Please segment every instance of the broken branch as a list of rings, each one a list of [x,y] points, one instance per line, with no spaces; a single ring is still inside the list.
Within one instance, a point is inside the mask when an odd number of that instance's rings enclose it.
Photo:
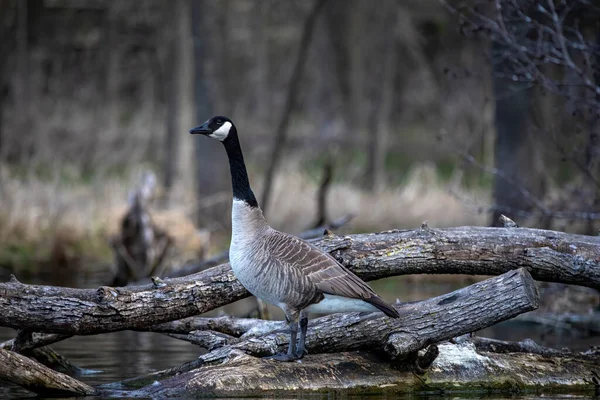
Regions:
[[[88,385],[66,375],[62,373],[54,371],[24,356],[14,352],[3,349],[0,349],[0,378],[18,385],[37,394],[49,396],[62,396],[69,395],[82,396],[95,394],[96,390]]]

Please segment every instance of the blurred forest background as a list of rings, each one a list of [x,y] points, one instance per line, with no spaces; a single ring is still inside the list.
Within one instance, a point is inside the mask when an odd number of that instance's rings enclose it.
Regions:
[[[295,233],[353,214],[354,218],[342,229],[354,232],[417,227],[426,219],[432,227],[495,224],[501,212],[522,225],[596,235],[600,226],[600,140],[599,134],[600,76],[600,14],[593,1],[532,1],[512,0],[449,2],[434,0],[218,0],[130,1],[88,0],[0,0],[0,269],[21,273],[46,265],[66,267],[93,262],[111,263],[110,238],[121,230],[121,220],[143,182],[153,221],[174,241],[173,264],[227,249],[229,234],[230,179],[225,155],[218,143],[189,135],[187,131],[215,114],[228,115],[238,127],[255,192],[273,227]],[[327,187],[325,207],[318,207],[320,187]]]

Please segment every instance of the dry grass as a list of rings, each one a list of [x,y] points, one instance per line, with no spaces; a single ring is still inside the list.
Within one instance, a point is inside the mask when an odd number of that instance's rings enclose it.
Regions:
[[[12,269],[29,268],[29,264],[46,260],[60,247],[62,253],[72,257],[110,261],[111,257],[108,241],[111,236],[118,232],[121,218],[127,209],[130,190],[136,186],[145,170],[135,169],[118,178],[93,179],[89,182],[73,182],[58,178],[42,180],[33,176],[19,177],[11,176],[7,168],[0,166],[0,205],[0,263]],[[164,228],[175,238],[179,254],[183,257],[193,257],[198,248],[202,248],[204,236],[197,232],[188,215],[186,204],[191,204],[183,199],[178,207],[168,210],[153,210],[153,216],[156,224]]]
[[[431,227],[442,227],[464,225],[486,225],[488,216],[475,213],[449,192],[448,184],[442,183],[433,165],[426,163],[413,167],[409,173],[404,185],[377,193],[372,193],[360,190],[356,186],[344,183],[333,184],[330,189],[328,200],[328,211],[332,220],[350,213],[356,215],[347,229],[356,232],[377,231],[396,228],[418,228],[426,219]],[[298,232],[310,226],[316,219],[315,210],[317,186],[304,175],[291,169],[278,175],[269,216],[270,223],[277,228],[290,232]],[[485,196],[485,193],[468,193],[469,196]]]
[[[60,176],[42,180],[32,175],[14,177],[6,167],[0,167],[0,205],[0,263],[13,269],[26,268],[30,264],[46,260],[56,253],[56,247],[62,248],[59,254],[86,259],[90,258],[110,262],[111,255],[107,240],[118,231],[120,219],[126,210],[130,190],[136,187],[146,169],[140,167],[124,173],[121,177],[94,179],[88,182],[67,180]],[[337,218],[352,212],[357,217],[344,230],[358,232],[417,227],[426,219],[432,227],[485,224],[485,217],[473,213],[452,196],[439,179],[433,166],[425,164],[414,168],[403,186],[376,194],[365,192],[349,184],[335,184],[331,186],[328,202],[330,218]],[[316,183],[301,173],[290,169],[279,174],[274,188],[275,192],[268,217],[273,227],[290,232],[299,232],[311,226],[315,219]],[[192,191],[178,187],[175,204],[169,209],[152,208],[152,215],[155,223],[164,229],[175,239],[177,261],[194,258],[209,245],[215,250],[226,246],[229,234],[225,231],[213,231],[212,244],[209,232],[196,230],[192,220],[195,204]],[[229,203],[228,193],[216,200]]]

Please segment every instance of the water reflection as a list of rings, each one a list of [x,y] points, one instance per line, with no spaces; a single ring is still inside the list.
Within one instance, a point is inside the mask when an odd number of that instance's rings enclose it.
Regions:
[[[164,335],[153,333],[124,331],[114,333],[90,336],[78,336],[52,345],[53,349],[79,367],[98,372],[83,375],[77,378],[93,386],[99,384],[112,382],[180,365],[197,357],[201,352],[200,348],[189,343],[168,337]],[[24,390],[13,387],[7,390],[8,385],[0,384],[0,398],[20,398],[28,393]],[[15,331],[8,329],[0,328],[0,340],[6,340],[14,337]]]

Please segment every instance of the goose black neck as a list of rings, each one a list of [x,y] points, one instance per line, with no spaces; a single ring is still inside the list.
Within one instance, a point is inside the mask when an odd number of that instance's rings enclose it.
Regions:
[[[244,160],[241,148],[237,134],[236,128],[233,125],[227,137],[223,142],[229,159],[229,160],[232,183],[233,195],[234,199],[242,200],[252,207],[258,207],[258,204],[250,185]]]

